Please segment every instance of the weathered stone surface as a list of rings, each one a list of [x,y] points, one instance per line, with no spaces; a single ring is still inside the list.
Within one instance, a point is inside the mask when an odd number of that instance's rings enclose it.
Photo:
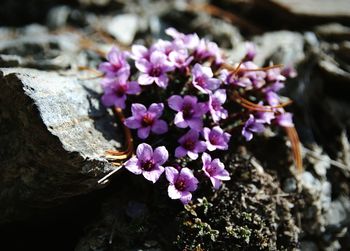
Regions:
[[[320,59],[319,65],[320,67],[329,78],[341,83],[343,83],[348,87],[350,86],[348,86],[350,79],[350,73],[344,69],[339,65],[339,63],[329,56],[324,55],[326,56],[321,60]]]
[[[68,198],[97,189],[97,179],[113,168],[103,156],[106,150],[120,147],[116,122],[114,116],[106,111],[99,102],[99,88],[97,81],[79,81],[72,77],[64,77],[57,74],[21,68],[2,68],[0,82],[1,89],[0,99],[0,223],[24,218],[39,208],[44,208],[53,206],[63,202]]]
[[[19,67],[32,68],[44,70],[64,70],[69,68],[73,65],[85,65],[87,60],[87,55],[79,53],[81,49],[79,42],[81,38],[78,33],[67,31],[69,32],[60,32],[55,34],[49,33],[46,27],[38,25],[29,25],[19,29],[7,29],[5,28],[2,30],[3,34],[0,34],[0,67]]]
[[[133,14],[125,14],[121,15],[118,15],[112,18],[106,18],[103,27],[105,27],[106,31],[113,36],[120,42],[125,45],[129,45],[133,42],[135,35],[138,30],[139,23],[139,19],[137,15]]]
[[[270,0],[266,2],[270,2],[275,4],[279,7],[292,13],[296,15],[308,16],[319,17],[331,17],[338,18],[345,17],[350,18],[350,2],[347,0],[338,0],[334,1],[324,0],[310,0],[306,1],[302,0]]]
[[[350,27],[342,25],[338,23],[331,23],[329,24],[328,24],[317,26],[315,30],[316,32],[319,36],[328,40],[337,41],[346,40],[350,40]]]
[[[254,59],[255,63],[260,66],[267,65],[271,62],[275,64],[283,64],[286,66],[290,66],[297,67],[305,58],[305,54],[304,50],[305,40],[303,35],[297,32],[283,31],[278,31],[274,32],[267,32],[262,35],[253,37],[252,41],[256,48],[257,53]],[[240,41],[235,44],[233,49],[226,52],[229,62],[238,62],[242,60],[247,52],[246,41]]]
[[[258,65],[262,65],[268,61],[272,60],[273,63],[278,64],[283,64],[287,66],[297,66],[305,58],[304,51],[304,38],[302,34],[296,32],[284,31],[279,31],[277,32],[268,32],[261,36],[254,37],[253,41],[257,46],[257,55],[254,60]]]

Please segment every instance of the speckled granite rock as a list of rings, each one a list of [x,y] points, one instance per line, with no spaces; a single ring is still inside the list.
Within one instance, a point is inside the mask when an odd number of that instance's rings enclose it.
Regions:
[[[106,111],[99,103],[98,81],[80,81],[71,77],[64,77],[59,74],[21,68],[2,68],[0,76],[0,189],[0,222],[5,222],[23,219],[39,208],[47,208],[58,204],[74,196],[98,189],[96,180],[113,168],[103,157],[105,150],[121,147],[114,116]]]

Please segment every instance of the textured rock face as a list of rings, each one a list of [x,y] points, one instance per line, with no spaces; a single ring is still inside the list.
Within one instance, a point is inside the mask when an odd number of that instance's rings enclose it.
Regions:
[[[96,181],[102,175],[109,171],[112,167],[103,156],[106,150],[121,147],[117,138],[118,129],[113,114],[109,114],[99,103],[98,83],[94,81],[82,81],[69,77],[64,77],[57,74],[28,69],[10,68],[2,68],[0,82],[1,89],[0,96],[0,216],[0,222],[22,219],[38,208],[44,208],[56,205],[68,198],[94,190],[99,188]]]
[[[310,0],[306,1],[300,0],[271,0],[269,1],[277,5],[281,8],[285,9],[296,15],[301,15],[319,17],[331,17],[335,18],[338,17],[350,17],[349,9],[350,7],[350,2],[346,0],[326,1],[328,0]]]

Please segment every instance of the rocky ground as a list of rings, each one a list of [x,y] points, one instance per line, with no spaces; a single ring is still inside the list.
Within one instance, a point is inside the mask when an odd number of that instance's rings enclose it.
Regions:
[[[269,0],[263,1],[245,0],[189,1],[51,0],[12,1],[4,0],[0,5],[0,249],[5,250],[296,250],[350,250],[350,143],[350,2],[346,0],[329,1],[321,0],[299,1]],[[99,103],[101,89],[93,71],[113,44],[128,50],[133,42],[146,44],[155,39],[165,37],[164,28],[172,26],[183,32],[195,32],[218,43],[233,63],[239,61],[244,54],[244,41],[249,40],[257,44],[256,64],[263,65],[272,62],[297,68],[298,77],[288,82],[283,94],[295,100],[289,109],[295,114],[294,119],[302,144],[304,169],[302,173],[296,173],[288,139],[282,130],[278,135],[259,136],[249,144],[237,141],[231,153],[223,157],[233,176],[219,192],[202,189],[193,204],[184,207],[171,200],[163,193],[165,184],[150,185],[138,177],[121,170],[106,183],[101,185],[96,182],[114,168],[103,156],[106,150],[123,147],[123,133],[113,114]]]

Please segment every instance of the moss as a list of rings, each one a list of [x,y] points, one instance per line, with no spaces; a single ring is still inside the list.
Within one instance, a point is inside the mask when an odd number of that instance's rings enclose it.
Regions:
[[[260,173],[248,163],[236,158],[236,159],[227,163],[233,174],[230,181],[220,190],[210,194],[211,196],[204,197],[187,206],[178,216],[179,228],[178,236],[175,242],[177,249],[182,250],[194,250],[199,247],[203,250],[292,250],[297,246],[298,240],[291,234],[297,230],[291,214],[286,206],[287,201],[276,196],[282,192],[279,188],[278,181],[266,173]]]

